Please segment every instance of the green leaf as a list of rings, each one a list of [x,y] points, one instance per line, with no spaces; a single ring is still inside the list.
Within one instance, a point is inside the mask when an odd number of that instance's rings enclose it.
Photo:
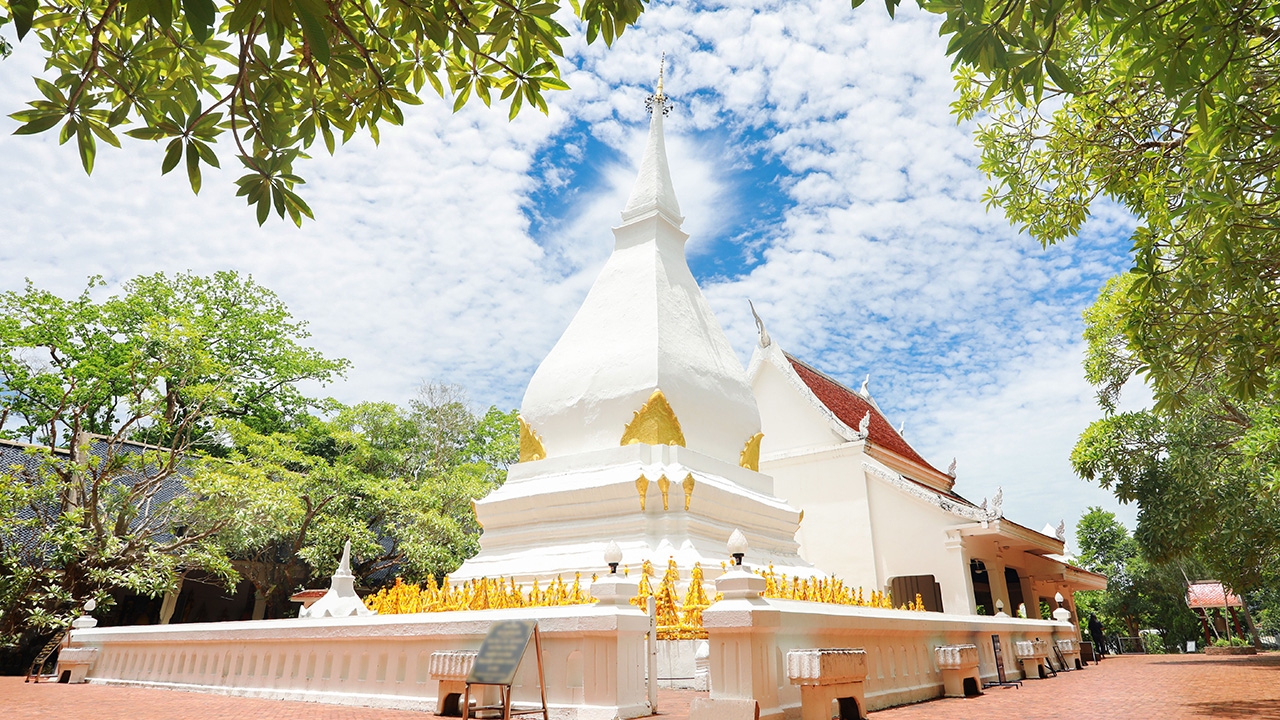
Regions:
[[[171,27],[173,23],[174,5],[174,0],[149,0],[148,4],[150,16],[163,28],[167,29]]]
[[[1053,61],[1046,58],[1045,63],[1045,68],[1048,74],[1058,88],[1067,92],[1074,93],[1079,93],[1079,86]]]
[[[156,127],[145,127],[125,131],[126,135],[139,139],[148,140],[157,140],[171,135],[171,133]]]
[[[188,177],[193,193],[198,195],[201,187],[201,173],[199,165],[200,156],[194,142],[186,144],[186,164]]]
[[[91,174],[94,166],[94,162],[96,155],[96,142],[94,138],[94,134],[90,131],[88,120],[79,124],[76,133],[78,147],[82,164],[87,174]]]
[[[10,4],[10,9],[14,21],[18,39],[22,40],[32,27],[35,12],[37,8],[38,0],[11,0]]]
[[[28,135],[43,132],[57,125],[63,116],[59,113],[50,115],[33,120],[15,130],[13,134],[18,135]]]
[[[175,168],[182,156],[183,144],[181,138],[176,138],[171,141],[167,147],[165,157],[162,164],[162,175],[170,172]]]
[[[216,8],[213,0],[181,0],[189,28],[193,36],[198,43],[203,43],[211,36],[215,20]]]
[[[303,34],[314,58],[324,65],[329,65],[331,58],[331,54],[326,22],[327,9],[323,2],[316,0],[297,0],[295,7],[303,30]]]

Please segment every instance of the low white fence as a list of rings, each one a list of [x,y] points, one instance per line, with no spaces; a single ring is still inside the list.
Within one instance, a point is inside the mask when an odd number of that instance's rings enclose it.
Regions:
[[[360,617],[252,621],[81,629],[72,632],[72,646],[96,650],[87,674],[90,682],[149,686],[244,696],[436,711],[437,683],[430,674],[430,658],[434,652],[478,649],[491,623],[503,619],[534,619],[539,620],[548,703],[556,717],[577,720],[627,719],[649,714],[645,684],[647,615],[632,608],[610,606],[556,607]],[[536,664],[532,643],[512,689],[515,702],[538,702]]]
[[[783,663],[788,651],[809,648],[865,648],[868,668],[865,683],[867,711],[943,696],[945,687],[934,651],[938,646],[972,644],[978,649],[980,676],[988,682],[996,679],[997,671],[991,636],[999,635],[1006,676],[1010,679],[1023,678],[1014,651],[1016,641],[1076,637],[1075,629],[1070,623],[1005,617],[969,616],[845,606],[751,597],[722,600],[704,611],[703,618],[710,637],[711,698],[754,698],[759,702],[761,718],[794,718],[800,715],[800,689],[789,683]]]

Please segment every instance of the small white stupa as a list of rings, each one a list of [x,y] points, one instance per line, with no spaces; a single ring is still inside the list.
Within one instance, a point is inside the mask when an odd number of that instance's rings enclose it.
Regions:
[[[364,616],[376,614],[373,610],[367,608],[354,589],[354,577],[350,568],[350,560],[351,544],[349,540],[345,544],[339,565],[332,578],[331,587],[325,595],[309,607],[301,608],[298,617],[305,618]]]
[[[739,526],[750,540],[752,564],[774,563],[779,569],[808,576],[816,572],[797,555],[796,531],[800,513],[773,495],[772,479],[758,472],[761,425],[759,411],[745,372],[687,265],[682,220],[666,156],[662,122],[670,108],[660,71],[657,89],[648,101],[652,118],[637,181],[614,234],[615,248],[573,320],[531,378],[520,412],[521,462],[511,468],[506,485],[475,504],[483,530],[480,553],[454,573],[454,579],[507,576],[521,580],[600,570],[600,555],[611,538],[616,540],[630,566],[648,558],[661,568],[671,556],[686,570],[698,561],[713,576],[724,559],[724,539]]]

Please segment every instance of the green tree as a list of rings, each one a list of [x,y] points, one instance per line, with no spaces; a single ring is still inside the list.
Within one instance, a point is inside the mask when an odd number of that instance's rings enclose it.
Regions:
[[[471,504],[504,482],[507,467],[518,458],[518,433],[514,411],[504,413],[492,407],[482,416],[472,413],[463,391],[455,386],[428,385],[404,410],[390,403],[364,403],[341,409],[332,420],[310,419],[296,428],[265,436],[241,425],[227,427],[234,448],[223,464],[226,473],[253,481],[269,476],[279,490],[274,502],[257,505],[263,516],[226,527],[218,536],[237,570],[253,583],[268,616],[278,617],[295,609],[286,601],[290,593],[306,585],[323,586],[334,569],[344,541],[352,541],[354,574],[364,585],[391,570],[411,581],[444,576],[478,551],[479,528]]]
[[[917,0],[922,8],[946,16],[941,29],[958,72],[956,115],[980,120],[981,168],[995,181],[987,200],[1046,245],[1077,234],[1099,197],[1117,201],[1138,218],[1122,334],[1156,393],[1158,409],[1178,407],[1206,374],[1219,378],[1219,391],[1244,401],[1275,388],[1271,372],[1280,362],[1280,8],[1273,2],[1206,3],[1195,0],[1065,0]],[[891,12],[900,0],[886,0]]]
[[[403,124],[403,105],[417,105],[426,85],[458,109],[475,96],[485,103],[507,102],[512,119],[526,104],[547,112],[546,91],[566,89],[558,67],[568,30],[553,18],[562,4],[524,0],[438,0],[325,2],[321,0],[231,0],[227,5],[205,0],[0,0],[0,27],[12,22],[21,41],[33,31],[47,69],[35,82],[40,97],[12,116],[22,123],[18,135],[58,129],[62,143],[74,138],[86,173],[93,170],[98,141],[120,147],[119,130],[136,139],[166,143],[163,174],[183,165],[194,193],[202,186],[202,166],[221,167],[219,139],[229,132],[235,158],[247,171],[235,182],[262,224],[272,210],[298,224],[313,213],[294,189],[304,181],[294,170],[319,136],[330,154],[359,131],[379,140],[380,123]],[[600,37],[609,45],[644,11],[644,0],[569,0],[589,43]],[[12,49],[0,44],[0,56]]]
[[[1120,391],[1134,379],[1141,365],[1124,339],[1129,285],[1138,281],[1132,274],[1113,279],[1086,315],[1086,376],[1096,387],[1104,417],[1088,426],[1072,452],[1072,462],[1079,475],[1112,490],[1122,502],[1136,502],[1141,510],[1135,535],[1148,558],[1157,563],[1190,556],[1202,559],[1212,574],[1240,592],[1275,584],[1280,575],[1280,457],[1277,453],[1280,419],[1273,401],[1237,399],[1225,378],[1203,377],[1185,391],[1182,408],[1175,412],[1154,410],[1120,411]]]
[[[1199,636],[1198,622],[1185,604],[1186,577],[1203,575],[1203,567],[1195,559],[1155,563],[1148,561],[1139,545],[1113,513],[1091,506],[1076,525],[1082,567],[1108,576],[1107,590],[1078,593],[1076,597],[1078,609],[1084,619],[1095,613],[1109,634],[1122,634],[1128,637],[1138,637],[1141,629],[1159,630],[1164,648],[1172,649]]]
[[[125,590],[155,596],[172,587],[179,572],[196,568],[229,581],[236,574],[216,537],[279,491],[271,477],[230,476],[216,457],[231,452],[224,429],[230,422],[245,428],[281,425],[314,405],[295,386],[302,380],[326,382],[344,372],[346,361],[327,359],[305,345],[305,324],[293,320],[279,298],[249,279],[230,272],[212,275],[142,276],[126,283],[121,293],[99,302],[91,294],[103,282],[95,277],[82,295],[68,300],[32,286],[0,296],[0,438],[31,442],[22,463],[0,468],[0,641],[11,643],[23,632],[61,627],[89,597],[108,607],[112,590]]]

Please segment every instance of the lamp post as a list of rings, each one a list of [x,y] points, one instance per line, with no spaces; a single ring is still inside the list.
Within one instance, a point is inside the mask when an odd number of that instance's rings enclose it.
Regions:
[[[727,546],[730,554],[734,561],[735,567],[741,567],[743,559],[749,547],[748,543],[744,535],[740,530],[735,528],[730,537]]]
[[[611,575],[616,575],[618,566],[621,562],[623,558],[622,551],[615,541],[610,540],[604,552],[604,557],[605,563],[609,566]]]

